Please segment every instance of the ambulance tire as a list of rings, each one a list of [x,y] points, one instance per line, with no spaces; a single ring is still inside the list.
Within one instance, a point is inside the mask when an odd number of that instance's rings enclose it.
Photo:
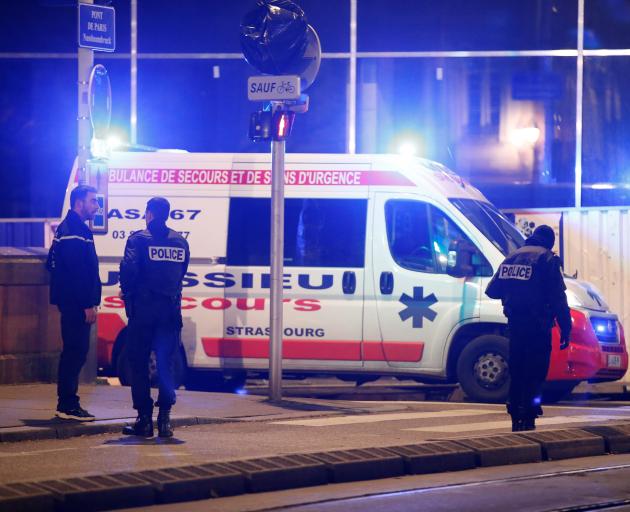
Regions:
[[[457,376],[462,389],[469,399],[480,402],[491,403],[503,403],[507,399],[510,383],[508,361],[509,348],[508,339],[502,336],[489,334],[477,337],[466,345],[459,356],[457,364]]]
[[[116,372],[122,386],[131,386],[132,374],[131,364],[129,359],[128,348],[126,341],[126,329],[123,329],[116,341]],[[177,350],[173,357],[173,380],[176,389],[183,385],[187,367],[184,355],[181,350]],[[155,355],[152,350],[148,366],[148,370],[150,377],[152,387],[157,388],[158,384]]]

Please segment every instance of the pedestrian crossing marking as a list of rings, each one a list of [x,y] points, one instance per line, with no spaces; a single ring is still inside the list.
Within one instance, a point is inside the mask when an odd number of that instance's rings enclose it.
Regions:
[[[372,423],[390,421],[398,421],[420,419],[427,419],[457,417],[475,416],[495,414],[505,414],[505,411],[498,411],[478,409],[460,409],[458,410],[449,410],[426,412],[392,413],[380,414],[371,414],[308,419],[287,420],[272,422],[273,425],[279,425],[320,427],[367,423]]]
[[[440,425],[425,427],[406,428],[405,431],[444,433],[455,433],[501,429],[511,429],[511,420],[486,422],[449,425]],[[627,418],[625,416],[615,415],[584,415],[580,416],[559,416],[536,419],[536,426],[559,425],[574,423],[600,423],[604,421],[619,420]]]

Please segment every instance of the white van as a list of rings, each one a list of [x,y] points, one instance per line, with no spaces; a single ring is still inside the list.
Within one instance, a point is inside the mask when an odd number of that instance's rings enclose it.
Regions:
[[[486,284],[506,254],[523,244],[522,235],[479,191],[437,162],[386,155],[290,154],[286,156],[283,368],[286,375],[326,374],[363,382],[387,375],[427,382],[460,382],[469,398],[484,401],[504,401],[508,385],[506,322],[500,303],[484,296]],[[200,388],[227,383],[235,388],[243,383],[247,373],[263,375],[268,371],[269,335],[270,156],[266,154],[203,154],[158,152],[152,153],[114,153],[109,162],[107,232],[95,237],[104,288],[99,323],[99,364],[128,380],[124,307],[118,295],[118,267],[128,235],[145,227],[143,215],[148,198],[164,195],[172,205],[170,226],[189,239],[192,261],[184,284],[182,350],[177,362],[178,378]],[[555,332],[553,360],[548,378],[556,382],[556,394],[570,390],[581,380],[614,380],[622,377],[629,364],[622,327],[596,291],[586,283],[567,278],[568,294],[576,327],[570,350],[559,352]]]

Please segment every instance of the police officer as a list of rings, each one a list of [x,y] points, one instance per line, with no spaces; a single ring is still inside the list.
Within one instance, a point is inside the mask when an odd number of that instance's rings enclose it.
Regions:
[[[172,356],[178,350],[182,325],[181,306],[182,281],[188,267],[190,255],[187,241],[177,232],[166,226],[171,204],[164,198],[156,196],[148,201],[145,212],[147,229],[135,233],[128,238],[123,259],[120,265],[120,285],[129,321],[128,347],[132,373],[131,381],[133,406],[138,414],[135,425],[123,427],[123,434],[150,437],[154,434],[152,415],[154,405],[150,392],[149,362],[151,350],[155,350],[159,383],[158,408],[158,433],[160,437],[171,437],[173,432],[170,422],[170,410],[176,399],[172,371]]]
[[[95,250],[92,232],[84,223],[88,220],[93,219],[99,207],[96,197],[96,189],[86,185],[78,185],[70,194],[70,209],[65,218],[58,227],[48,255],[47,268],[51,273],[50,290],[50,303],[58,306],[61,314],[61,330],[63,345],[58,368],[58,403],[55,415],[59,418],[82,421],[93,421],[95,417],[80,406],[80,399],[78,395],[78,380],[88,352],[91,327],[96,321],[97,310],[101,297],[101,283],[98,270],[98,258]]]
[[[556,318],[561,330],[561,350],[568,347],[571,328],[571,320],[559,258],[551,252],[555,241],[553,229],[545,224],[537,227],[522,247],[513,252],[503,261],[486,290],[488,296],[502,301],[504,313],[508,320],[509,348],[509,366],[511,379],[507,409],[512,418],[512,431],[535,430],[535,418],[543,413],[540,404],[541,389],[548,371],[551,351],[551,329]]]

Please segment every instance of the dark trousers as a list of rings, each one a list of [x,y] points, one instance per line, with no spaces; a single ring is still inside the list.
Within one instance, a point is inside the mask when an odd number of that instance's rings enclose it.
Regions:
[[[78,385],[80,371],[85,363],[88,351],[91,325],[86,322],[84,309],[60,307],[61,317],[61,330],[63,346],[59,362],[57,391],[58,395],[58,409],[72,409],[79,406]]]
[[[150,414],[154,405],[151,397],[149,367],[150,354],[153,349],[156,355],[159,391],[157,404],[159,408],[169,410],[176,400],[172,371],[173,355],[178,348],[181,328],[181,315],[178,304],[174,304],[173,299],[152,294],[138,297],[130,308],[131,316],[129,323],[129,354],[132,371],[132,393],[133,407],[141,414]]]
[[[540,320],[533,318],[510,318],[508,322],[509,336],[509,366],[511,378],[507,408],[513,419],[532,419],[542,414],[541,399],[542,386],[546,378],[549,366],[551,351],[551,329],[541,325]]]

